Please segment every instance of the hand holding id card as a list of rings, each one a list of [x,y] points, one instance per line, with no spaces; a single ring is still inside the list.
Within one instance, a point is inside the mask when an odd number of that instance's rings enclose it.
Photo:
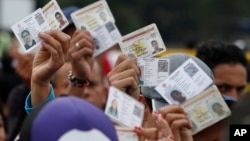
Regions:
[[[122,37],[119,42],[120,47],[123,53],[127,55],[135,58],[139,58],[152,57],[162,52],[166,51],[166,48],[164,43],[162,39],[156,24],[151,24],[147,26],[146,26]]]
[[[192,124],[192,133],[193,135],[210,126],[221,120],[226,118],[226,117],[230,116],[231,112],[229,108],[223,98],[221,94],[215,85],[214,85],[187,101],[182,104],[181,105],[187,113],[188,117]]]
[[[37,48],[41,46],[41,41],[37,34],[40,32],[44,32],[48,30],[54,29],[58,29],[61,30],[67,26],[68,22],[62,11],[59,6],[55,0],[51,0],[43,9],[40,8],[38,9],[28,16],[24,18],[15,24],[11,26],[11,28],[18,40],[25,53],[30,52],[37,50]]]
[[[189,99],[195,96],[206,89],[207,88],[212,85],[213,81],[197,64],[192,58],[191,58],[187,60],[172,73],[171,74],[171,75],[158,86],[154,89],[170,104],[180,104]]]
[[[144,105],[133,98],[127,94],[123,92],[112,86],[109,89],[109,93],[107,102],[105,110],[105,114],[107,114],[111,119],[113,121],[119,125],[122,126],[126,127],[133,128],[136,126],[140,126],[141,127],[143,119],[144,111]]]

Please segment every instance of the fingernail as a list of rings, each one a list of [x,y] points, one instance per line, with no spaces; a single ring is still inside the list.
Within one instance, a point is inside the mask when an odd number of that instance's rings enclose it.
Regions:
[[[169,135],[167,138],[167,141],[174,141],[174,139],[173,135]]]
[[[143,129],[142,128],[138,126],[135,126],[134,129],[135,130],[139,131]]]
[[[159,112],[157,111],[153,111],[153,114],[157,114],[158,116]]]

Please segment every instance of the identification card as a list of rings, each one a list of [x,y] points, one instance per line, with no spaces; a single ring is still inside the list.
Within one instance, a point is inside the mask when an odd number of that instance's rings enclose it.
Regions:
[[[139,141],[137,134],[133,131],[133,128],[126,128],[117,126],[115,127],[116,129],[117,134],[118,138],[118,141]]]
[[[191,58],[186,61],[172,73],[167,78],[166,80],[165,80],[158,86],[154,89],[170,104],[179,104],[195,96],[213,84],[213,80],[196,64],[192,58]]]
[[[153,87],[157,86],[167,78],[169,74],[169,59],[157,58],[140,58],[137,60],[140,68],[141,74],[139,82],[140,86],[146,86]]]
[[[162,39],[156,24],[151,24],[147,26],[146,26],[122,37],[119,42],[120,47],[123,53],[127,55],[135,58],[139,58],[152,57],[160,53],[165,51],[166,49],[165,45]]]
[[[229,108],[223,98],[221,94],[215,85],[213,85],[201,93],[191,99],[187,101],[182,104],[181,105],[187,113],[190,120],[192,124],[192,133],[195,134],[204,129],[208,127],[229,116],[230,116],[231,112]]]
[[[141,127],[143,119],[144,111],[144,105],[133,98],[127,94],[123,92],[112,86],[109,89],[109,93],[107,102],[105,110],[105,114],[107,114],[111,119],[113,121],[119,125],[122,126],[130,128],[134,128],[135,126],[139,126]]]
[[[41,40],[38,36],[39,31],[40,32],[43,32],[51,29],[50,28],[50,27],[46,21],[41,9],[40,8],[38,9],[28,16],[22,19],[22,20],[11,26],[11,28],[22,47],[25,52],[31,52],[37,49],[41,44]]]
[[[100,0],[81,9],[71,14],[72,19],[75,25],[78,29],[87,30],[90,32],[94,39],[95,45],[94,56],[97,56],[113,46],[118,43],[118,42],[121,37],[120,31],[118,29],[115,23],[115,21],[106,1],[104,0]]]
[[[66,27],[67,27],[69,23],[67,19],[63,13],[61,9],[56,0],[51,0],[50,2],[45,5],[42,9],[43,12],[45,16],[47,22],[51,28],[51,29],[55,29],[62,30]]]

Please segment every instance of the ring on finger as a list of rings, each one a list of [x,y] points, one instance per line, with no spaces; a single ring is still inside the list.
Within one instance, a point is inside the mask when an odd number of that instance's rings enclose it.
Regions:
[[[80,49],[80,45],[79,42],[76,42],[75,47],[78,49]]]

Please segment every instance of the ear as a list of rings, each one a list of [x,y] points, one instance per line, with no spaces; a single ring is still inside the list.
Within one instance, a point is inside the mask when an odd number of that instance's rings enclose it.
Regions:
[[[142,95],[140,95],[138,99],[138,101],[144,105],[145,106],[144,115],[143,124],[145,124],[148,120],[151,115],[151,111],[147,102],[146,101],[145,97]]]

